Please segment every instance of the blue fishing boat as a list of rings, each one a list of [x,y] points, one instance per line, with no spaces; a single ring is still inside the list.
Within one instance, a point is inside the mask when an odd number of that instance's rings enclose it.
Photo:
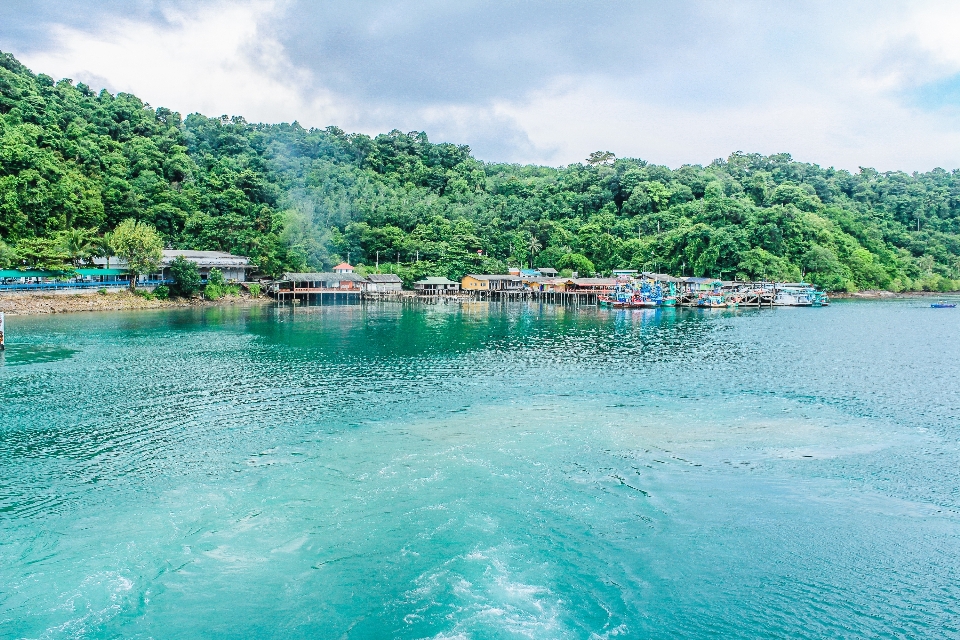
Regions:
[[[939,302],[931,304],[931,308],[955,308],[957,305],[954,303],[947,303],[943,301],[939,301]]]

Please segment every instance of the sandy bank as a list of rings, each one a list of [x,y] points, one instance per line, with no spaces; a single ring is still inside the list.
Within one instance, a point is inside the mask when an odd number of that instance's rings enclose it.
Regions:
[[[94,290],[42,293],[0,293],[0,311],[12,316],[93,311],[110,311],[236,305],[250,306],[272,303],[271,299],[265,297],[253,298],[247,296],[229,297],[216,301],[175,299],[171,300],[148,300],[125,291],[102,294]]]

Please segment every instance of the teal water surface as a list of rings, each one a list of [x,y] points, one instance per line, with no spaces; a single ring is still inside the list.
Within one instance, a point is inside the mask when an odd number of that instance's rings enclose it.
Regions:
[[[0,638],[861,638],[960,637],[960,315],[919,300],[886,302],[841,302],[828,308],[718,311],[569,309],[535,305],[342,306],[294,310],[269,307],[7,318],[8,349],[0,358]]]

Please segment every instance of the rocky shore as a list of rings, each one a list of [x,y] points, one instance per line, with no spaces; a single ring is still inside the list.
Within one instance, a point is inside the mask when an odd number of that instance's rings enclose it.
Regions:
[[[216,301],[193,299],[150,300],[133,294],[125,290],[116,292],[100,293],[94,290],[75,292],[25,293],[0,293],[0,310],[10,316],[93,311],[108,311],[154,309],[233,305],[253,305],[268,304],[273,301],[267,297],[254,298],[247,296],[226,297]]]

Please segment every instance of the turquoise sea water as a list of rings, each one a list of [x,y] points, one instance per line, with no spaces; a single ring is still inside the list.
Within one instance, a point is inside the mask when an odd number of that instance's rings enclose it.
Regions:
[[[0,638],[857,638],[960,637],[960,310],[931,310],[928,301],[839,302],[828,308],[720,311],[567,309],[534,305],[469,305],[224,309],[7,319],[8,349],[0,358]]]

